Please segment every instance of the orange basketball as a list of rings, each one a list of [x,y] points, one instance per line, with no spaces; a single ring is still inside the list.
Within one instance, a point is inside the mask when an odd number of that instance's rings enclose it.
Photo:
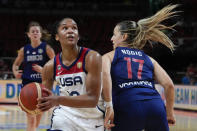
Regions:
[[[36,105],[38,104],[37,99],[38,98],[45,97],[43,96],[48,96],[48,94],[41,89],[46,87],[43,87],[45,86],[39,83],[33,82],[31,83],[30,83],[24,86],[21,90],[19,96],[19,104],[22,109],[23,110],[28,113],[33,114],[37,114],[42,113],[37,109]]]

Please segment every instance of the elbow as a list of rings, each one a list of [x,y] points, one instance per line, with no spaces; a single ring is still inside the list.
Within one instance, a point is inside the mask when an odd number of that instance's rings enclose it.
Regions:
[[[168,84],[167,82],[167,87],[171,89],[174,89],[174,85],[173,82],[169,82]]]
[[[169,83],[166,83],[162,86],[167,90],[174,90],[174,84],[171,82],[167,82]]]
[[[94,103],[89,107],[94,108],[97,106],[97,103]]]

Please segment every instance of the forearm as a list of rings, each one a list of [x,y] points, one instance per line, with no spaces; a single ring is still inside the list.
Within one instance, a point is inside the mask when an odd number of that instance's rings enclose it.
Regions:
[[[62,105],[71,107],[82,108],[87,108],[96,107],[97,103],[98,103],[98,99],[94,96],[82,95],[78,96],[56,96],[58,97],[57,99],[58,105]]]
[[[14,72],[18,71],[19,68],[20,67],[15,64],[13,64],[12,69],[13,73]]]
[[[16,78],[20,78],[18,76],[19,70],[19,66],[21,65],[14,63],[12,67],[12,71],[15,77]]]
[[[12,70],[14,74],[15,76],[17,72],[18,71],[21,64],[24,59],[24,53],[23,55],[24,51],[23,53],[23,48],[21,49],[20,50],[17,57],[16,58],[12,66]]]
[[[165,93],[166,103],[166,110],[168,114],[169,114],[173,113],[174,103],[174,89],[173,85],[170,85],[169,87],[165,89]]]
[[[112,101],[112,94],[111,96],[112,90],[112,86],[110,74],[103,73],[103,91],[102,92],[104,101],[105,101],[107,102]]]
[[[103,74],[102,73],[103,77],[103,92],[102,90],[104,100],[105,102],[109,102],[112,101],[112,82],[110,70],[111,68],[111,63],[110,58],[106,55],[104,56],[103,57],[103,66],[102,70]]]

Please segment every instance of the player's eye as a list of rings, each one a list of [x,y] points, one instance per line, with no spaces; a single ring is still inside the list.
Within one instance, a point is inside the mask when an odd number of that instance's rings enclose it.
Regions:
[[[69,29],[67,27],[63,27],[64,31],[65,30]]]
[[[77,27],[75,26],[73,27],[72,28],[72,29],[77,30]]]

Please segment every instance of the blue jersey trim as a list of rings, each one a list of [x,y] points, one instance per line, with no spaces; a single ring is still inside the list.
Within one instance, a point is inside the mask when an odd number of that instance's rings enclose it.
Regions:
[[[114,63],[117,59],[118,53],[117,55],[118,51],[117,50],[118,46],[115,50],[113,59],[111,64],[115,64]]]
[[[150,58],[149,57],[148,55],[147,57],[146,57],[149,62],[150,60],[150,67],[154,73],[154,66]]]
[[[55,81],[56,73],[56,57],[58,56],[54,57],[54,70],[53,73],[54,71],[53,77]]]
[[[62,108],[60,107],[55,107],[52,114],[51,119],[51,123],[50,128],[52,128],[53,122],[53,118],[55,115],[54,116],[55,110]],[[47,129],[50,131],[62,131],[60,130],[53,130]]]
[[[103,110],[97,105],[96,108],[97,106],[98,110],[102,112],[105,117],[105,111]]]
[[[87,70],[85,68],[85,60],[86,56],[90,50],[89,48],[85,53],[84,55],[83,62],[83,69],[86,74],[87,74]]]

